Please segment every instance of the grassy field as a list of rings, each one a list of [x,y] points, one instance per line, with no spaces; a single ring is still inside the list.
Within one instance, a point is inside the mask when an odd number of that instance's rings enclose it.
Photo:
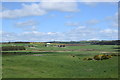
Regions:
[[[2,55],[0,55],[0,80],[2,77]]]
[[[103,46],[98,45],[94,45],[78,46],[66,46],[65,48],[51,47],[43,47],[36,44],[35,43],[36,47],[34,48],[27,47],[27,50],[25,51],[39,51],[39,53],[31,53],[27,55],[3,55],[2,62],[3,60],[3,78],[117,78],[118,76],[118,56],[113,56],[112,58],[105,60],[98,60],[100,61],[94,60],[82,60],[85,58],[92,57],[95,55],[99,54],[103,54],[103,52],[107,53],[111,53],[115,52],[115,49],[112,49],[118,46],[112,45],[101,45]],[[42,52],[42,51],[46,51],[47,52]]]

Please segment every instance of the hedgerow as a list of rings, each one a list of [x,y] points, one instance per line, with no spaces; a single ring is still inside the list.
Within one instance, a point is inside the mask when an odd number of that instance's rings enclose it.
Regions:
[[[3,46],[1,47],[2,51],[7,51],[20,50],[25,50],[25,47],[23,46]]]

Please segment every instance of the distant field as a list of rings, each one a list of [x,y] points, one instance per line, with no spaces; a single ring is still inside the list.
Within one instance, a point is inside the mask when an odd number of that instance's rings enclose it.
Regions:
[[[117,53],[114,48],[118,47],[114,45],[94,45],[76,46],[67,46],[62,48],[56,47],[43,47],[42,45],[38,44],[32,44],[36,46],[34,47],[25,47],[27,48],[26,52],[28,51],[33,52],[27,55],[3,55],[3,78],[117,78],[118,76],[118,56],[114,56],[110,59],[97,61],[95,60],[82,60],[85,58],[92,57],[99,54],[108,53],[106,54],[113,53]],[[19,45],[25,46],[25,44],[16,44]],[[8,52],[16,52],[14,51],[5,51]],[[35,52],[33,51],[38,51],[38,53],[33,53]],[[18,52],[23,52],[21,51],[15,51]],[[2,45],[5,46],[7,45]]]
[[[9,46],[13,45],[20,46],[25,46],[27,50],[24,51],[60,51],[58,50],[62,51],[60,50],[64,51],[65,49],[65,51],[69,50],[67,51],[71,50],[76,51],[74,50],[81,51],[89,51],[89,49],[94,51],[104,51],[102,50],[107,51],[113,51],[113,48],[117,47],[117,45],[91,45],[77,46],[69,46],[58,48],[60,47],[50,47],[52,46],[49,47],[45,47],[44,44],[4,44],[1,46]],[[35,47],[26,47],[26,45],[32,45]],[[94,49],[95,50],[93,50],[93,49]]]

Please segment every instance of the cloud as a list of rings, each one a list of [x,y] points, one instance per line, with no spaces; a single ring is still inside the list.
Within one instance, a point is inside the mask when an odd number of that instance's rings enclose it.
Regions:
[[[4,10],[3,9],[2,5],[0,5],[0,11]]]
[[[109,26],[114,27],[114,28],[118,27],[119,19],[118,20],[119,16],[118,18],[118,12],[117,12],[112,16],[108,16],[105,18],[105,22],[109,22]]]
[[[114,39],[112,40],[117,39],[118,35],[118,30],[116,29],[106,29],[94,28],[87,26],[78,26],[80,27],[76,27],[68,32],[67,32],[64,34],[68,36],[66,37],[70,39],[67,40],[78,40],[76,41],[81,40],[86,40],[95,39],[95,37],[98,41],[98,39],[101,40],[107,40],[108,39],[109,40]]]
[[[26,26],[24,27],[18,27],[21,29],[25,31],[37,31],[38,30],[37,26]]]
[[[47,1],[56,2],[62,1],[65,2],[118,2],[120,0],[3,0],[3,2],[42,2],[40,1],[49,2]]]
[[[3,10],[7,10],[7,8],[1,4],[0,5],[0,12],[5,11]]]
[[[76,1],[85,2],[118,2],[120,0],[78,0]]]
[[[5,10],[1,12],[0,13],[0,17],[5,18],[17,18],[29,16],[41,16],[46,14],[50,11],[59,11],[70,12],[74,12],[79,11],[78,6],[77,8],[77,3],[75,2],[40,2],[42,3],[37,3],[27,4],[23,3],[25,4],[22,4],[22,8],[20,9],[9,10]]]
[[[68,26],[77,26],[77,27],[81,24],[78,22],[66,22],[65,25]]]
[[[11,32],[6,32],[2,31],[1,36],[2,34],[2,41],[11,41],[18,40],[18,37],[15,33]]]
[[[75,16],[71,15],[66,15],[65,18],[73,18]]]
[[[45,41],[58,40],[62,40],[63,38],[62,39],[62,34],[58,32],[46,32],[32,31],[25,31],[27,32],[19,33],[6,32],[2,32],[2,41]]]
[[[37,29],[38,31],[37,26],[32,26],[29,28],[25,28],[26,31],[37,31]]]
[[[52,14],[48,15],[48,18],[53,18],[57,16],[56,14]]]
[[[118,39],[118,29],[112,29],[108,28],[108,29],[101,30],[100,33],[102,36],[100,36],[106,39]]]
[[[38,24],[36,22],[32,20],[28,20],[28,21],[21,22],[17,22],[16,25],[18,27],[23,27],[28,26],[32,26]]]
[[[50,2],[43,2],[39,5],[45,10],[50,11],[55,11],[53,10],[58,11],[72,12],[76,12],[79,11],[78,6],[77,8],[77,3],[75,2],[61,2],[63,1],[58,2],[54,2],[48,1]]]
[[[4,18],[18,18],[28,16],[40,16],[46,14],[46,11],[40,8],[38,4],[32,3],[34,4],[29,5],[25,4],[22,4],[22,8],[21,9],[9,10],[5,10],[2,12],[0,12],[1,17]]]
[[[75,2],[80,0],[3,0],[3,2]]]
[[[98,20],[94,19],[84,22],[84,25],[88,26],[92,26],[98,24],[100,22]],[[77,27],[81,26],[80,22],[66,22],[65,25],[68,26],[72,26]]]
[[[27,20],[29,21],[18,22],[14,25],[16,26],[14,27],[19,28],[26,31],[36,31],[37,29],[36,25],[38,24],[36,21],[32,20]]]
[[[111,34],[118,33],[118,30],[112,29],[108,29],[110,28],[106,29],[105,29],[99,32],[104,33]]]
[[[94,19],[87,21],[86,24],[89,25],[95,25],[99,23],[99,21],[95,19]]]
[[[117,29],[110,29],[112,28],[104,29],[93,28],[86,26],[78,26],[80,27],[75,27],[75,28],[69,31],[65,32],[47,32],[31,31],[26,31],[22,33],[17,33],[7,32],[3,32],[2,35],[3,41],[21,41],[19,40],[24,41],[55,41],[53,40],[58,41],[73,41],[88,40],[94,40],[92,39],[97,40],[113,40],[118,39],[118,33]]]
[[[100,39],[95,37],[95,38],[88,39],[88,41],[93,40],[102,40]]]
[[[94,7],[99,3],[97,2],[83,2],[84,4],[90,6]]]
[[[77,3],[81,1],[78,0],[69,0],[71,1],[67,0],[66,1],[64,0],[49,0],[51,1],[47,0],[41,0],[40,3],[24,4],[26,3],[22,4],[22,8],[20,9],[16,9],[12,10],[6,9],[1,12],[0,13],[0,17],[3,18],[18,18],[30,16],[41,16],[46,14],[51,11],[56,11],[71,12],[76,12],[80,11],[78,7],[78,4]],[[92,1],[94,0],[82,0],[82,2],[83,2],[88,5],[93,5],[96,0]],[[109,1],[107,2],[111,1],[110,2],[114,0],[105,0],[103,1]],[[30,0],[34,2],[36,0]],[[101,2],[101,0],[100,0],[97,2]],[[21,0],[23,1],[25,0]]]
[[[118,20],[118,12],[116,12],[116,14],[115,12],[113,16],[108,16],[106,17],[106,21],[109,21],[107,20],[112,21],[113,21],[117,22]]]
[[[113,22],[112,25],[112,27],[118,27],[118,22]]]

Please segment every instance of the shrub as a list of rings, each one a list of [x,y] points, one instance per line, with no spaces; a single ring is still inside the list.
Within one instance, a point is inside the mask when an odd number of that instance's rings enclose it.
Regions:
[[[84,58],[83,60],[88,60],[88,58]]]
[[[82,60],[93,60],[93,58],[85,58]]]
[[[101,59],[103,60],[104,59],[109,59],[108,55],[102,55]]]
[[[116,56],[118,55],[114,53],[112,54],[110,55],[112,56]]]
[[[96,60],[100,60],[112,58],[112,56],[110,55],[95,55],[94,58]]]
[[[112,56],[111,55],[107,55],[108,58],[112,58]]]
[[[93,60],[93,58],[89,58],[86,60]]]
[[[94,58],[96,60],[102,60],[102,55],[95,55]]]

